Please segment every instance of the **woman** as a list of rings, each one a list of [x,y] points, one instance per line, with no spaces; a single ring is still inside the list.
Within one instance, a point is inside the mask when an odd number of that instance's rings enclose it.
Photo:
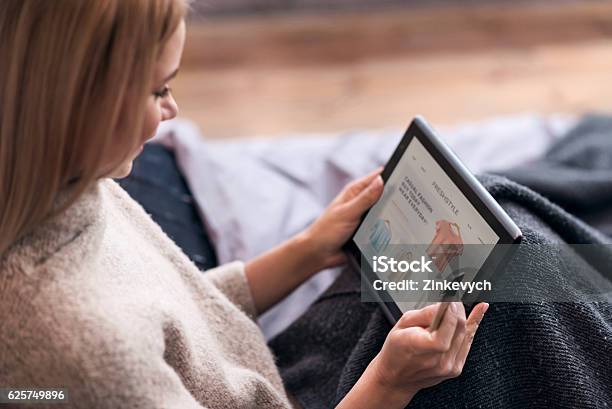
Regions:
[[[15,388],[52,387],[67,388],[70,407],[186,408],[292,407],[274,363],[254,319],[317,271],[344,262],[341,249],[363,214],[380,196],[383,186],[378,170],[346,187],[312,226],[284,244],[245,264],[237,261],[202,274],[112,179],[129,175],[132,162],[161,121],[176,117],[178,109],[167,84],[177,73],[185,39],[185,0],[133,0],[77,1],[3,0],[0,4],[0,168],[0,307],[3,319],[0,334],[0,386]],[[438,331],[427,331],[435,306],[406,313],[390,333],[383,348],[339,407],[403,408],[417,391],[460,374],[475,332],[488,306],[479,304],[467,320],[462,304],[453,302]]]

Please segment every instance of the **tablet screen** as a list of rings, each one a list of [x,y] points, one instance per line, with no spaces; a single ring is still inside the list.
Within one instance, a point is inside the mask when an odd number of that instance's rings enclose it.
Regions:
[[[461,257],[462,250],[468,245],[486,244],[491,246],[477,246],[488,250],[470,253],[469,264],[477,269],[484,264],[490,252],[500,239],[493,229],[461,191],[417,137],[413,137],[392,173],[387,179],[382,197],[368,213],[354,237],[354,242],[371,266],[375,257],[386,256],[390,257],[402,245],[417,245],[423,249],[429,249],[438,244],[442,244],[455,251],[454,256]],[[453,256],[452,252],[445,257],[440,257],[434,262],[442,275],[451,273],[448,261]],[[403,311],[416,306],[412,303],[398,303]],[[464,277],[469,281],[475,277]],[[393,278],[407,278],[410,272],[403,277]]]

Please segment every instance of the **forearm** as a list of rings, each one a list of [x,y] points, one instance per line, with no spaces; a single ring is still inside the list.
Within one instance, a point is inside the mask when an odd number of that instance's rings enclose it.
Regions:
[[[416,392],[402,391],[394,390],[388,387],[376,377],[375,370],[375,358],[357,382],[335,409],[377,409],[383,407],[387,409],[403,409],[412,399]]]
[[[246,274],[257,311],[261,314],[284,298],[292,291],[323,267],[318,259],[316,252],[311,240],[307,234],[300,234],[247,263],[246,268]]]

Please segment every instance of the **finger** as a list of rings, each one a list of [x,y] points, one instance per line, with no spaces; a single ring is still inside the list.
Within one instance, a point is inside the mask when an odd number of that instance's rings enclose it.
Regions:
[[[431,335],[428,330],[419,326],[413,326],[408,328],[399,329],[398,334],[403,340],[407,349],[416,355],[423,355],[430,356],[433,350],[432,345]]]
[[[439,328],[431,333],[432,345],[433,349],[440,352],[446,352],[450,350],[452,341],[457,328],[457,323],[461,314],[462,303],[457,302],[452,302],[444,316]]]
[[[428,327],[431,323],[441,303],[436,303],[420,309],[416,310],[412,310],[405,312],[396,324],[398,328],[407,328],[415,326],[424,327],[422,328]]]
[[[467,331],[467,322],[465,316],[465,310],[461,304],[463,315],[458,317],[457,323],[457,327],[451,344],[451,348],[447,355],[444,359],[448,361],[452,367],[456,367],[457,357],[464,343],[465,338]],[[456,369],[458,370],[461,368],[457,367]]]
[[[481,303],[474,307],[466,323],[466,333],[461,347],[455,360],[456,365],[462,368],[465,363],[473,341],[476,332],[485,314],[489,307],[488,303]]]
[[[349,219],[358,219],[362,214],[376,203],[382,194],[384,185],[382,178],[378,174],[370,183],[367,187],[360,192],[353,198],[344,204],[346,207],[347,215]]]
[[[371,183],[376,177],[376,176],[381,175],[381,174],[385,167],[379,166],[371,172],[365,176],[357,180],[356,182],[361,184],[363,188],[364,187],[365,187]]]
[[[374,180],[378,176],[382,173],[383,167],[379,167],[367,175],[351,182],[345,187],[338,197],[338,200],[342,203],[347,202],[355,197],[370,185]]]

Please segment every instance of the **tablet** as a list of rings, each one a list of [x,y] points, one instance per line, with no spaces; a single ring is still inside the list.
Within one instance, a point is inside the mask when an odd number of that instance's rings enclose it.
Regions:
[[[487,279],[497,272],[501,263],[507,263],[522,236],[520,230],[503,209],[426,122],[422,117],[415,117],[383,171],[384,191],[378,202],[365,213],[353,236],[344,247],[351,265],[362,277],[362,299],[365,291],[365,301],[379,301],[392,324],[407,310],[416,309],[435,302],[486,299]]]

